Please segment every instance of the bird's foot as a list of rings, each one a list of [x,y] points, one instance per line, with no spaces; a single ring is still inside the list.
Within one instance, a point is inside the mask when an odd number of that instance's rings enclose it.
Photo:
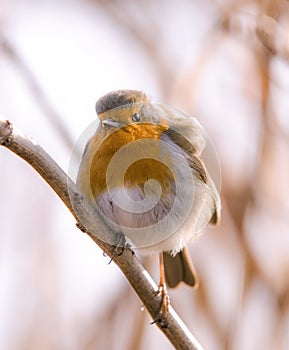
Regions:
[[[125,249],[129,249],[132,251],[133,255],[134,253],[131,249],[131,248],[130,244],[126,242],[125,235],[121,232],[117,232],[116,235],[115,240],[115,244],[111,246],[111,258],[109,262],[109,264],[111,263],[116,256],[121,256],[123,253]]]
[[[160,295],[161,295],[161,305],[158,312],[157,313],[155,318],[151,324],[158,323],[160,324],[161,328],[167,328],[168,326],[168,316],[170,301],[169,296],[167,292],[166,285],[164,284],[160,284],[157,291],[155,292],[155,296]]]

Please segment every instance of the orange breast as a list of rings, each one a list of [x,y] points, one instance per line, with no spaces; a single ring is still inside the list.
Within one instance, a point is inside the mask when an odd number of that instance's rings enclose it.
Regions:
[[[142,139],[149,139],[158,140],[164,128],[158,125],[144,124],[134,124],[118,130],[109,135],[100,145],[99,143],[91,162],[89,171],[90,177],[90,184],[92,192],[94,198],[98,198],[101,193],[106,190],[106,175],[109,164],[113,156],[123,147],[134,141]],[[152,155],[152,159],[145,158],[143,159],[138,159],[138,152],[139,148],[133,146],[129,149],[133,152],[136,152],[135,157],[136,161],[130,165],[125,173],[124,179],[117,171],[113,174],[114,178],[114,186],[119,187],[128,187],[139,186],[142,190],[144,185],[148,179],[154,179],[161,183],[163,195],[170,191],[173,180],[173,175],[168,166],[156,159],[153,159],[153,155],[162,152],[162,142],[146,142],[144,147],[153,147],[147,152]],[[120,162],[126,161],[122,157],[116,160]],[[167,165],[169,160],[166,160]]]

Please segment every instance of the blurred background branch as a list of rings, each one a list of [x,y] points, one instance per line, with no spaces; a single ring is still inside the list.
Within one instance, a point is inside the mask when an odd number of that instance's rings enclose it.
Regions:
[[[273,55],[277,55],[284,59],[284,60],[289,61],[289,39],[288,28],[282,28],[275,19],[266,15],[262,15],[258,20],[257,25],[257,34],[261,41],[264,45]]]
[[[68,150],[72,147],[74,142],[71,134],[68,128],[65,124],[64,119],[57,110],[51,103],[45,93],[32,70],[29,67],[10,41],[9,41],[7,37],[4,37],[3,33],[0,33],[0,49],[5,56],[13,63],[19,74],[24,81],[32,95],[34,99],[40,107],[44,111],[44,115],[49,119],[49,121],[54,127],[55,132],[60,134],[59,135],[65,143]]]

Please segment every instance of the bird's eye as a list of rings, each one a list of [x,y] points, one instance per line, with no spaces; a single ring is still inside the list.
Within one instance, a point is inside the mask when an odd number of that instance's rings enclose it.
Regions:
[[[139,113],[134,113],[131,118],[133,122],[139,122],[141,118]]]

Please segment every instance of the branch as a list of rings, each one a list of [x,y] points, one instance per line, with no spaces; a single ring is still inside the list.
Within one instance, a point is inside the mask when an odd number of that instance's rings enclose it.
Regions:
[[[26,161],[37,171],[56,193],[71,212],[77,221],[79,227],[91,237],[107,255],[111,257],[111,245],[105,242],[113,242],[114,231],[108,227],[96,209],[89,204],[78,190],[75,184],[43,149],[32,140],[20,134],[12,125],[9,121],[0,120],[0,145],[4,146],[19,156]],[[151,315],[154,319],[159,309],[161,301],[161,296],[155,296],[157,287],[148,273],[140,263],[130,249],[125,248],[122,255],[113,257],[113,260],[125,275],[129,282],[136,292]],[[164,328],[161,321],[156,323],[176,349],[185,350],[202,350],[201,346],[171,307],[169,307],[168,326]]]

